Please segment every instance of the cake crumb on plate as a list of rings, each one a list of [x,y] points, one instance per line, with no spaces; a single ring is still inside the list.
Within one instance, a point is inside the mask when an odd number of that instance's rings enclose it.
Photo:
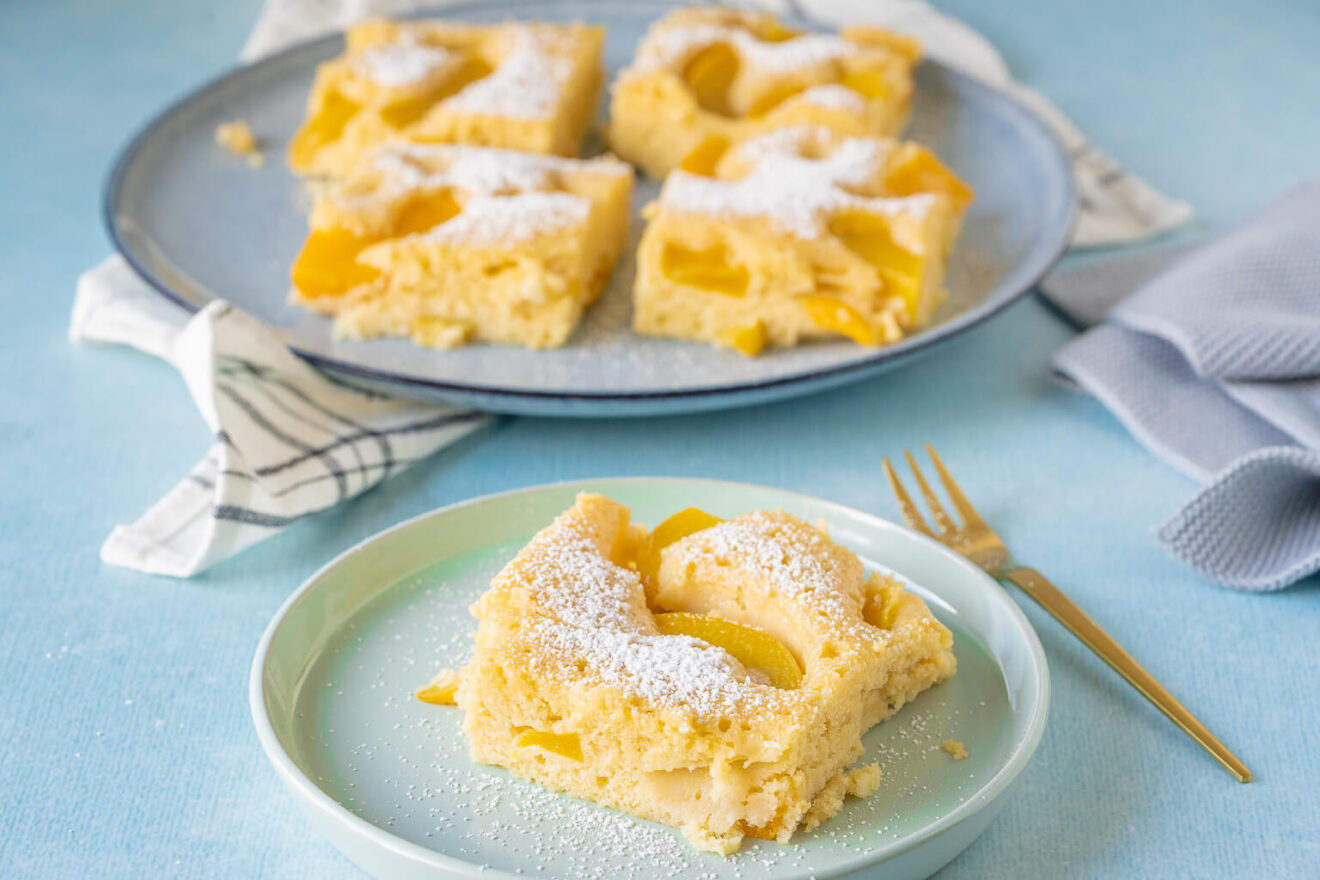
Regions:
[[[965,759],[969,754],[964,744],[960,741],[953,739],[947,739],[941,743],[941,748],[945,751],[950,754],[953,760],[958,761]]]
[[[260,151],[257,139],[246,121],[240,119],[218,125],[215,130],[216,143],[233,154],[247,157],[249,163],[253,168],[264,166],[264,157]]]

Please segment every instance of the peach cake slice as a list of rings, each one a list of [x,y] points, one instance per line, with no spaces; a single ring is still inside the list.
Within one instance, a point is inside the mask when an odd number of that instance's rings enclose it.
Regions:
[[[611,89],[608,139],[614,152],[658,179],[677,167],[686,156],[708,142],[734,143],[758,133],[790,125],[816,124],[847,135],[897,135],[906,123],[912,95],[912,70],[920,55],[920,45],[911,38],[874,27],[849,26],[836,35],[797,32],[786,28],[768,13],[714,7],[678,9],[652,25],[638,47],[633,62],[617,78]]]
[[[309,235],[291,270],[293,302],[335,316],[334,332],[343,339],[403,336],[422,346],[448,348],[476,340],[541,348],[562,346],[603,288],[627,237],[633,176],[630,166],[609,157],[584,160],[468,146],[396,144],[381,148],[359,172],[323,188],[311,212]]]
[[[943,281],[947,256],[973,192],[925,147],[884,138],[844,136],[821,126],[797,126],[764,133],[726,149],[698,150],[668,177],[657,200],[643,211],[649,223],[640,242],[634,296],[634,330],[643,334],[705,340],[754,356],[767,346],[793,346],[804,340],[842,335],[867,346],[890,344],[924,323],[944,298]]]
[[[679,829],[700,850],[729,854],[748,836],[787,842],[797,829],[810,830],[839,810],[847,794],[866,796],[880,784],[879,765],[853,766],[863,755],[862,734],[956,670],[950,632],[934,618],[923,601],[892,578],[864,571],[862,562],[823,530],[783,512],[751,512],[724,522],[694,508],[678,513],[651,532],[632,524],[627,507],[599,495],[580,494],[573,506],[533,538],[499,574],[472,610],[478,620],[474,657],[458,678],[456,698],[474,761],[503,767],[524,779]],[[453,678],[449,676],[418,695],[442,703],[452,696]]]
[[[387,141],[462,143],[570,156],[577,155],[593,118],[603,76],[601,64],[603,29],[577,24],[515,23],[481,26],[435,21],[402,22],[377,18],[348,29],[344,54],[319,66],[308,100],[306,119],[288,147],[289,166],[299,174],[343,176],[352,172],[372,149]]]

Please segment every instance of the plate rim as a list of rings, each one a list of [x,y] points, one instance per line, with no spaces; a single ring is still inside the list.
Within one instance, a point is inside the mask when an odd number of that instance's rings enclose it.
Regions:
[[[1035,238],[1045,244],[1031,249],[1034,259],[1025,260],[1025,279],[1018,289],[1001,291],[947,321],[855,360],[766,379],[655,391],[559,391],[441,380],[349,361],[307,350],[289,341],[289,349],[316,367],[372,381],[434,392],[529,401],[658,402],[731,397],[802,384],[806,392],[818,383],[858,377],[924,352],[989,320],[1033,290],[1066,251],[1078,218],[1077,192],[1072,159],[1052,131],[1030,108],[1006,90],[927,57],[920,64],[934,67],[964,87],[989,96],[1016,115],[1024,126],[1033,130],[1052,155],[1051,167],[1061,185],[1060,195],[1066,207],[1062,223],[1037,227]],[[344,30],[297,42],[249,63],[236,65],[196,86],[169,103],[140,126],[116,155],[103,182],[100,217],[113,246],[150,288],[194,315],[204,308],[154,274],[121,233],[115,216],[123,197],[124,179],[140,152],[168,122],[213,91],[222,88],[237,76],[284,61],[290,55],[343,40]],[[490,0],[469,0],[451,5],[425,7],[402,17],[447,19],[458,13],[490,9]],[[781,19],[817,30],[834,29],[806,15],[784,15]],[[499,0],[510,11],[541,8],[537,0]],[[680,0],[643,0],[658,8],[677,8],[691,4]],[[619,0],[574,0],[584,6],[618,5]],[[631,10],[640,4],[624,3]]]
[[[1035,682],[1029,693],[1033,703],[1024,730],[1004,764],[962,802],[908,838],[871,851],[830,868],[810,872],[819,880],[844,877],[904,855],[974,816],[1004,794],[1027,768],[1044,735],[1051,701],[1051,679],[1042,643],[1026,615],[1002,585],[965,558],[935,540],[876,514],[806,493],[766,485],[696,477],[652,476],[618,476],[564,480],[507,490],[464,499],[418,514],[373,534],[333,557],[307,578],[276,610],[259,640],[249,671],[249,710],[263,752],[296,801],[317,810],[375,844],[421,865],[454,872],[457,876],[520,880],[521,875],[477,864],[413,843],[353,813],[309,778],[279,740],[265,704],[265,672],[272,643],[292,611],[312,593],[326,574],[370,545],[432,517],[438,517],[505,498],[576,487],[605,492],[609,486],[643,486],[647,484],[696,484],[708,487],[762,490],[838,510],[882,529],[896,529],[917,540],[919,545],[956,563],[981,584],[1019,630],[1032,661]]]

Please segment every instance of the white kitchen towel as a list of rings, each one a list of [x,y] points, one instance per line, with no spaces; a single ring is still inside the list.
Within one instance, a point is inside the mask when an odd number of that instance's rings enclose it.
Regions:
[[[764,0],[741,4],[805,17],[831,26],[862,21],[889,26],[920,38],[928,55],[1008,93],[1032,109],[1058,139],[1073,161],[1078,198],[1078,216],[1071,243],[1076,246],[1113,245],[1146,239],[1181,226],[1193,216],[1189,205],[1164,196],[1094,147],[1057,107],[1036,91],[1014,80],[1003,57],[984,37],[960,21],[938,12],[923,0],[872,0],[863,4],[853,0]],[[343,28],[368,15],[400,14],[447,5],[435,0],[267,0],[242,54],[243,60],[253,60],[294,42]]]
[[[1094,395],[1152,452],[1204,485],[1155,535],[1169,552],[1218,583],[1241,589],[1270,591],[1320,570],[1320,179],[1300,185],[1225,234],[1195,249],[1123,259],[1055,273],[1042,284],[1042,292],[1078,321],[1104,320],[1058,351],[1053,365],[1071,385]]]
[[[102,547],[101,558],[108,564],[176,577],[190,576],[278,532],[302,518],[334,506],[374,486],[481,426],[490,417],[467,409],[402,401],[345,386],[326,377],[291,352],[275,333],[230,304],[217,300],[193,316],[150,289],[120,257],[111,257],[79,279],[69,336],[76,341],[127,344],[167,360],[179,370],[215,441],[194,470],[134,523],[117,527]]]

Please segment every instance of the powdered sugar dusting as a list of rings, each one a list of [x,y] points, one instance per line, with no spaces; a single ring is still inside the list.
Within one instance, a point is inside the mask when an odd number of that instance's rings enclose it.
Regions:
[[[749,173],[739,180],[726,181],[674,171],[665,182],[658,201],[662,207],[682,212],[720,217],[763,217],[783,232],[808,240],[822,236],[831,213],[850,208],[888,214],[909,211],[923,213],[934,205],[934,197],[925,194],[902,198],[862,197],[848,191],[846,187],[860,185],[879,173],[891,143],[880,139],[846,138],[821,159],[802,155],[803,144],[814,135],[814,128],[805,126],[773,131],[743,143],[737,150],[753,164]]]
[[[508,25],[503,38],[508,41],[501,62],[491,74],[469,85],[444,102],[444,106],[453,111],[518,119],[542,119],[554,115],[573,67],[572,60],[562,51],[572,47],[553,32],[535,29],[525,25]]]
[[[375,155],[374,166],[389,176],[394,187],[412,190],[457,187],[471,192],[490,195],[553,189],[559,175],[580,171],[624,175],[633,173],[627,164],[609,158],[593,159],[576,159],[496,148],[475,147],[462,145],[397,143],[384,147]]]
[[[402,31],[396,41],[367,49],[354,59],[354,64],[360,73],[380,85],[388,87],[403,87],[418,84],[451,68],[459,62],[458,56],[442,47],[423,44],[411,31]]]
[[[739,32],[739,36],[735,37],[735,45],[749,66],[764,71],[779,73],[788,73],[823,64],[857,52],[857,47],[838,36],[822,34],[808,34],[777,42],[760,41],[745,32]]]
[[[329,193],[344,209],[359,210],[400,201],[412,193],[457,190],[461,204],[461,213],[424,234],[431,240],[483,244],[520,241],[587,221],[592,205],[588,198],[562,190],[562,175],[578,172],[631,175],[630,166],[613,159],[573,159],[500,149],[455,145],[396,143],[377,151],[372,166],[382,177],[365,192],[351,185]]]
[[[531,239],[561,228],[586,223],[590,210],[590,201],[585,197],[563,192],[526,192],[512,195],[473,199],[465,204],[458,215],[423,234],[425,238],[439,242],[461,242],[492,245]]]
[[[526,579],[538,602],[549,614],[528,624],[528,633],[543,649],[532,663],[541,673],[593,679],[655,706],[687,711],[704,720],[792,698],[782,691],[754,680],[727,652],[686,636],[658,635],[637,574],[610,562],[596,548],[578,511],[571,510],[538,536],[519,557],[518,579]],[[574,660],[586,660],[586,670],[579,671]]]
[[[865,99],[855,91],[842,85],[834,84],[823,84],[807,88],[796,96],[797,100],[826,109],[834,109],[857,113],[864,112],[866,105]]]
[[[699,51],[714,45],[723,44],[732,47],[748,67],[771,74],[788,74],[835,60],[859,51],[858,47],[836,36],[819,34],[807,34],[780,41],[763,41],[741,27],[704,23],[674,27],[660,27],[648,34],[639,47],[634,66],[634,70],[679,69]]]
[[[689,539],[674,545],[667,553],[676,553],[685,564],[704,566],[733,564],[756,575],[745,581],[751,589],[788,598],[802,607],[821,612],[824,619],[843,626],[860,619],[860,594],[847,588],[850,574],[859,579],[862,571],[859,561],[855,572],[841,571],[832,565],[832,557],[820,551],[830,541],[823,533],[785,514],[756,511],[724,522],[695,534]]]

